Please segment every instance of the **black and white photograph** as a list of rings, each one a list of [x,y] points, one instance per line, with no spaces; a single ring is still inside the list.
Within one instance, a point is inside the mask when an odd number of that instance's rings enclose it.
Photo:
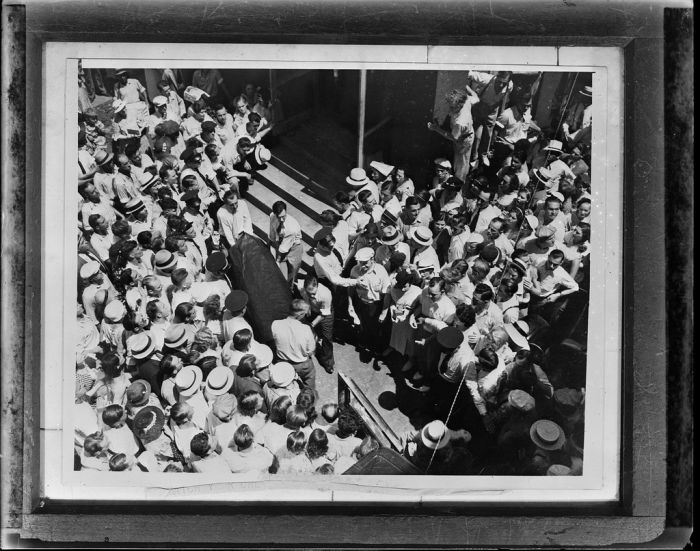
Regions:
[[[459,63],[466,51],[436,51],[432,64],[413,62],[410,46],[385,63],[378,48],[361,47],[338,61],[324,52],[315,63],[292,51],[293,63],[235,60],[260,50],[240,48],[229,58],[159,63],[144,53],[123,61],[82,57],[66,61],[64,108],[65,158],[61,170],[78,182],[53,191],[65,193],[63,297],[77,305],[75,317],[64,311],[65,354],[73,364],[56,380],[65,395],[46,397],[63,405],[62,464],[46,471],[84,486],[138,486],[147,494],[176,499],[184,487],[218,484],[221,493],[241,482],[265,488],[291,482],[314,493],[350,478],[385,494],[375,499],[398,499],[394,487],[441,494],[498,489],[555,501],[572,489],[618,491],[603,483],[618,460],[615,426],[603,422],[619,416],[619,399],[610,393],[620,378],[613,340],[601,338],[600,327],[617,323],[610,315],[617,291],[614,275],[616,188],[605,181],[619,154],[607,117],[615,87],[605,69],[536,65],[523,53],[520,65]]]
[[[692,9],[673,9],[687,0],[560,2],[546,1],[372,2],[111,2],[6,0],[2,14],[2,225],[1,286],[2,470],[1,509],[3,549],[41,545],[289,547],[584,547],[624,545],[669,548],[690,537],[692,508],[692,160]]]

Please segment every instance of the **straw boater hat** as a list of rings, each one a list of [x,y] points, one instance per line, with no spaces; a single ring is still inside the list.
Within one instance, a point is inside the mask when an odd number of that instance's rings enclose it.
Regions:
[[[104,150],[100,149],[95,152],[95,159],[97,166],[101,167],[113,160],[113,153],[108,153]]]
[[[432,245],[433,241],[433,236],[432,232],[429,227],[423,226],[418,226],[411,228],[408,232],[408,237],[416,242],[419,246],[428,246]]]
[[[141,192],[145,192],[160,180],[159,176],[146,171],[139,177],[140,189]]]
[[[218,396],[227,393],[233,384],[234,375],[230,368],[222,366],[218,366],[211,370],[206,380],[206,389],[211,395]]]
[[[271,160],[271,154],[270,150],[260,144],[258,144],[254,151],[254,159],[259,165],[263,165]]]
[[[183,324],[176,324],[169,327],[166,331],[164,337],[164,345],[170,348],[174,349],[178,348],[182,346],[186,343],[187,339],[187,335],[186,330]]]
[[[145,445],[156,440],[160,437],[165,423],[165,415],[160,409],[154,406],[147,406],[140,410],[136,415],[133,421],[134,433]]]
[[[587,97],[592,97],[592,86],[584,86],[582,90],[579,90],[579,93]]]
[[[124,210],[127,215],[134,214],[145,208],[144,203],[139,198],[135,198],[128,201],[124,206]]]
[[[177,374],[174,381],[181,396],[189,396],[193,395],[200,390],[203,377],[202,370],[198,367],[193,365],[184,366]]]
[[[131,344],[132,356],[135,359],[143,359],[149,357],[155,350],[155,345],[148,333],[143,332],[136,335],[134,337]]]
[[[162,249],[155,253],[154,260],[154,265],[156,269],[166,272],[175,268],[177,264],[177,259],[173,253],[164,249]]]
[[[370,181],[364,169],[357,167],[359,168],[354,168],[350,171],[350,175],[346,179],[347,183],[354,187],[362,187]]]
[[[282,388],[289,386],[295,378],[296,373],[293,366],[287,362],[280,362],[270,366],[270,381],[274,386]]]
[[[542,419],[533,423],[530,429],[530,435],[533,442],[539,447],[545,450],[553,451],[561,449],[565,442],[565,436],[564,432],[559,425],[552,421],[544,419]]]
[[[118,68],[120,69],[116,69],[114,74],[116,75],[127,74],[128,72],[128,70],[123,68]]]
[[[386,178],[392,173],[395,167],[378,161],[372,161],[369,166],[374,169],[380,174]]]
[[[449,443],[450,435],[444,423],[438,419],[425,425],[421,431],[421,440],[426,447],[433,450],[438,449],[438,450],[444,447]]]
[[[529,325],[524,320],[519,320],[512,324],[504,324],[504,329],[513,343],[520,348],[525,349],[529,349],[528,337],[529,331]]]
[[[552,178],[552,174],[550,170],[546,167],[542,167],[534,170],[533,172],[535,176],[540,182],[545,184],[549,184]]]
[[[546,147],[543,148],[543,151],[546,151],[562,153],[562,150],[563,144],[561,141],[557,140],[550,140]]]
[[[398,230],[394,225],[390,225],[382,228],[381,242],[386,245],[392,245],[396,244],[400,242],[400,235]]]
[[[274,357],[272,350],[270,347],[264,344],[254,341],[251,346],[250,352],[256,357],[256,366],[258,370],[265,368],[271,365]]]

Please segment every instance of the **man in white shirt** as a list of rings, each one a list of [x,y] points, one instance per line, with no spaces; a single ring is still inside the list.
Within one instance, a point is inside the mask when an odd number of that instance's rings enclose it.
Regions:
[[[350,272],[350,276],[357,279],[353,301],[354,308],[360,320],[360,330],[364,347],[372,354],[381,354],[381,322],[385,318],[387,310],[384,306],[384,297],[391,284],[388,274],[384,267],[374,261],[375,250],[370,247],[365,247],[357,251],[355,258],[357,263]]]
[[[108,260],[110,247],[114,244],[114,237],[111,231],[111,225],[106,221],[105,217],[99,214],[93,214],[89,216],[88,221],[89,227],[93,230],[93,234],[90,238],[90,243],[98,254],[100,258],[103,262]]]
[[[558,249],[554,249],[548,255],[546,260],[532,263],[536,269],[537,278],[533,280],[529,290],[532,296],[531,308],[552,324],[556,322],[566,306],[567,301],[562,299],[578,291],[580,287],[571,276],[561,265],[564,260],[564,253]]]
[[[219,224],[219,230],[223,239],[227,249],[233,246],[236,242],[241,233],[247,233],[253,235],[252,219],[245,201],[239,199],[235,191],[229,190],[224,194],[223,199],[224,203],[217,212],[217,217]]]
[[[275,251],[275,257],[280,267],[286,264],[287,281],[289,285],[293,285],[302,262],[303,250],[301,227],[297,220],[288,214],[286,202],[277,200],[272,206],[272,211],[270,215],[269,237],[270,245]]]
[[[117,218],[117,214],[108,201],[106,197],[102,196],[93,184],[89,182],[84,182],[78,185],[78,190],[83,199],[83,202],[80,209],[81,213],[82,226],[86,229],[90,228],[89,223],[89,217],[92,215],[100,215],[104,217],[109,225],[115,222]]]
[[[333,291],[335,315],[345,319],[348,314],[348,296],[346,288],[357,285],[357,279],[347,278],[342,276],[344,261],[341,254],[334,246],[336,241],[331,228],[325,226],[314,235],[316,245],[314,257],[314,270],[321,282]]]
[[[215,132],[222,144],[224,144],[234,139],[235,133],[233,127],[233,117],[226,109],[224,105],[220,104],[215,107],[215,118],[216,125]]]
[[[305,386],[315,391],[316,385],[316,375],[312,357],[316,349],[316,339],[310,326],[301,322],[308,314],[310,310],[309,304],[301,299],[294,299],[291,304],[290,313],[286,319],[272,321],[271,330],[275,345],[277,358],[292,365]]]
[[[334,373],[333,334],[334,319],[333,306],[333,297],[331,292],[327,287],[320,283],[315,275],[309,273],[302,284],[298,287],[300,296],[309,304],[310,308],[309,324],[315,332],[319,341],[316,350],[316,357],[320,365],[329,373]]]

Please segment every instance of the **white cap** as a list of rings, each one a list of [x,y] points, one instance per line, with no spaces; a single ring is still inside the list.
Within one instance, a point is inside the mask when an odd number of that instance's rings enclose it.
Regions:
[[[98,273],[100,269],[100,265],[95,261],[87,261],[80,269],[80,278],[87,279]]]
[[[167,101],[166,97],[160,95],[153,98],[152,102],[154,106],[159,107],[166,105],[167,105]]]
[[[369,247],[365,247],[358,250],[355,257],[358,262],[365,262],[373,258],[375,253],[373,249]]]

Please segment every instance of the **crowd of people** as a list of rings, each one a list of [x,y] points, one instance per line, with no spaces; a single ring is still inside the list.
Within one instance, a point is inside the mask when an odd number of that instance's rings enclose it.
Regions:
[[[585,365],[573,362],[572,330],[587,310],[591,209],[590,178],[591,86],[582,85],[565,96],[555,128],[543,131],[532,116],[532,89],[513,88],[512,73],[469,73],[468,83],[446,95],[450,113],[445,123],[428,125],[451,143],[453,155],[433,160],[434,179],[415,183],[405,169],[378,161],[350,170],[342,191],[333,194],[333,207],[317,214],[323,227],[313,236],[313,268],[300,276],[304,246],[301,225],[282,200],[271,205],[267,242],[294,296],[287,317],[271,322],[272,341],[262,342],[245,314],[250,297],[231,280],[229,251],[243,234],[255,233],[245,198],[256,173],[270,161],[270,150],[262,143],[273,126],[269,100],[252,84],[232,99],[218,70],[196,70],[191,87],[177,81],[172,70],[164,70],[158,96],[149,99],[145,86],[125,70],[117,70],[108,121],[81,95],[78,132],[79,196],[75,432],[75,469],[111,471],[341,474],[380,446],[356,412],[343,403],[317,404],[316,367],[335,372],[334,331],[341,321],[355,327],[356,346],[365,358],[392,363],[396,382],[414,391],[430,421],[402,436],[402,455],[425,474],[577,475],[582,473]],[[351,375],[356,365],[341,365]]]

